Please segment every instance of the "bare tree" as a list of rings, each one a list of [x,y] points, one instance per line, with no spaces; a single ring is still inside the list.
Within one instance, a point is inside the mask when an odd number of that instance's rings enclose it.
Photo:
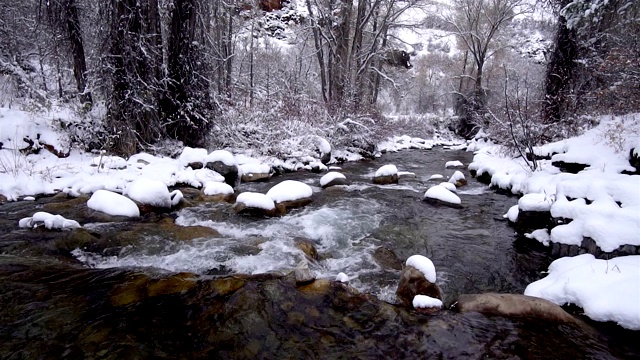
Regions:
[[[454,0],[452,4],[452,11],[442,16],[445,22],[451,27],[451,31],[455,34],[472,60],[474,71],[473,82],[474,86],[472,95],[470,99],[464,94],[457,94],[465,98],[465,102],[471,110],[473,115],[483,112],[486,108],[486,94],[483,83],[484,71],[487,62],[501,46],[496,41],[499,32],[517,15],[530,11],[524,0]],[[466,69],[466,54],[465,56],[465,67]]]

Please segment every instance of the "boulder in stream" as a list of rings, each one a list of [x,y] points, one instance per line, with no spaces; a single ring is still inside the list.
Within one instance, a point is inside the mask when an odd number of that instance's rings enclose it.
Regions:
[[[397,184],[399,180],[397,167],[394,165],[388,164],[390,165],[385,165],[379,168],[376,172],[373,178],[373,183],[378,185]]]
[[[435,270],[430,260],[425,257],[418,255],[414,255],[407,260],[407,264],[402,272],[396,294],[398,298],[405,307],[413,308],[413,300],[416,295],[425,295],[437,299],[442,299],[443,295],[441,290],[435,282],[436,281]]]

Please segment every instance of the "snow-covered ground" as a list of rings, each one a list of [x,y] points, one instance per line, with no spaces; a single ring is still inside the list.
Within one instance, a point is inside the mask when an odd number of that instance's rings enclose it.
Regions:
[[[540,160],[538,170],[533,173],[522,158],[515,159],[505,155],[501,147],[483,140],[473,142],[467,149],[476,153],[468,169],[490,176],[492,185],[524,196],[504,216],[514,223],[520,211],[549,211],[553,217],[571,220],[550,229],[537,229],[526,236],[549,246],[551,242],[579,246],[585,238],[591,238],[602,251],[611,252],[625,245],[640,246],[640,175],[629,175],[621,173],[636,171],[629,163],[630,152],[640,150],[640,113],[618,117],[603,116],[599,125],[579,136],[538,147],[533,151],[540,156],[551,156],[550,160]],[[533,284],[527,290],[527,294],[546,298],[559,304],[574,303],[584,308],[587,315],[598,321],[614,321],[627,328],[640,329],[640,256],[623,256],[608,261],[595,259],[590,255],[582,255],[571,258],[562,258],[553,263],[548,277]],[[585,169],[575,174],[561,172],[552,162],[578,163],[586,165]]]

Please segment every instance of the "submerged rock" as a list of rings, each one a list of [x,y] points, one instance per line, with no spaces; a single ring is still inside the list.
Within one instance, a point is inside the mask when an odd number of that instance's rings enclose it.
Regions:
[[[318,260],[318,253],[316,248],[315,245],[312,240],[299,237],[297,237],[293,239],[296,247],[303,251],[304,254],[310,259],[316,261]]]
[[[395,252],[385,247],[378,247],[375,251],[373,255],[374,259],[383,269],[388,270],[402,270],[402,262],[395,253]]]
[[[529,296],[517,294],[507,294],[488,293],[484,294],[464,294],[460,295],[456,303],[451,307],[458,312],[477,312],[485,314],[505,316],[508,317],[523,317],[541,319],[549,321],[564,323],[579,323],[579,321],[561,308],[561,307],[545,299]]]

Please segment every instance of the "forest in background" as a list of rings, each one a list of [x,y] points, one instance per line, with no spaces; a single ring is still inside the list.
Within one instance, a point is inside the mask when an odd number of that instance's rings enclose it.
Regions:
[[[311,134],[327,137],[335,144],[359,149],[370,154],[377,141],[399,130],[419,137],[448,127],[465,138],[481,130],[520,153],[542,142],[570,135],[590,125],[593,116],[640,111],[640,4],[632,0],[550,0],[534,3],[523,0],[452,0],[448,1],[400,0],[258,0],[111,0],[94,3],[86,0],[0,0],[0,106],[49,113],[54,106],[73,109],[75,120],[60,119],[59,127],[70,134],[75,146],[127,155],[143,150],[152,151],[168,140],[191,146],[242,146],[273,150],[272,145],[283,138]],[[402,51],[410,56],[408,65]]]

